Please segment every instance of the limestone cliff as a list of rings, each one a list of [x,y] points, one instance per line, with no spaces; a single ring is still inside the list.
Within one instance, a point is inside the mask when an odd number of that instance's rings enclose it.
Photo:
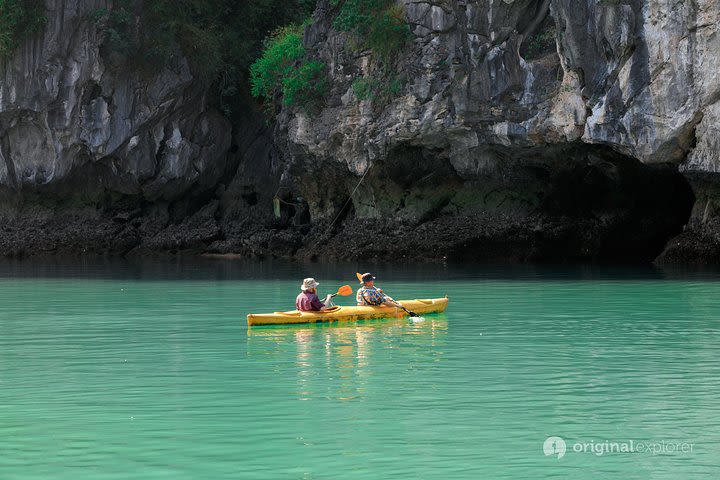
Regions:
[[[664,260],[720,260],[720,155],[717,126],[720,114],[720,5],[714,0],[673,1],[667,0],[398,0],[411,31],[407,44],[386,61],[332,25],[343,3],[320,0],[303,42],[312,57],[326,64],[330,90],[317,109],[283,108],[271,128],[253,106],[233,124],[209,105],[206,91],[179,50],[161,70],[145,71],[115,57],[104,48],[104,35],[90,14],[113,3],[105,0],[47,0],[48,21],[43,31],[24,42],[0,67],[0,211],[5,223],[0,239],[4,255],[75,252],[106,254],[190,251],[297,257],[462,259],[647,261],[665,249]],[[394,82],[385,94],[361,99],[353,87],[359,79],[371,83]]]
[[[712,175],[720,166],[716,124],[720,87],[718,19],[720,6],[715,0],[684,2],[657,0],[575,0],[407,1],[402,3],[414,37],[392,66],[403,88],[387,102],[361,100],[352,89],[354,79],[382,76],[373,52],[353,49],[346,35],[331,28],[338,8],[322,2],[305,36],[308,44],[327,65],[334,89],[324,108],[312,115],[301,111],[283,111],[282,134],[295,161],[315,165],[324,172],[339,163],[357,177],[368,170],[368,177],[353,198],[353,218],[393,218],[423,227],[441,239],[426,252],[485,257],[498,255],[534,259],[569,258],[648,259],[659,253],[665,241],[687,223],[693,196],[677,170]],[[302,182],[313,218],[333,217],[339,205],[326,201],[332,189],[313,195],[313,180]],[[718,214],[718,198],[689,175],[698,196],[702,196],[703,223]],[[529,43],[551,36],[552,48],[528,48]],[[450,216],[455,234],[443,237]]]
[[[0,135],[3,139],[0,184],[17,192],[70,181],[77,177],[91,177],[89,187],[129,194],[141,193],[150,200],[176,198],[197,183],[214,184],[230,144],[230,126],[224,118],[206,107],[203,92],[192,89],[194,82],[186,60],[180,55],[175,56],[167,67],[158,72],[146,73],[121,63],[114,63],[101,55],[102,34],[90,13],[110,3],[103,0],[54,0],[48,2],[48,23],[42,35],[24,43],[14,56],[3,63],[0,87]]]
[[[0,176],[6,226],[3,241],[6,254],[94,248],[99,241],[112,250],[124,251],[136,243],[141,233],[136,227],[125,228],[124,222],[144,203],[163,204],[191,195],[193,191],[214,188],[223,173],[231,138],[230,124],[223,116],[209,108],[182,55],[175,55],[161,70],[146,72],[103,50],[104,34],[92,13],[113,3],[104,0],[47,0],[47,25],[42,32],[22,44],[12,57],[3,60],[0,75]],[[110,205],[123,197],[132,200],[123,205]],[[167,216],[167,211],[160,208],[155,213]],[[77,224],[77,228],[68,231],[69,224]],[[107,219],[120,213],[114,222]]]

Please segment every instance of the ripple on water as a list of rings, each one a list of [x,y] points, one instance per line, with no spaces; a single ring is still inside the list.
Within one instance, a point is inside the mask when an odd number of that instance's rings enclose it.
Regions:
[[[447,314],[426,316],[423,322],[395,319],[325,325],[247,328],[243,318],[249,311],[276,310],[279,298],[292,294],[306,271],[282,272],[283,279],[188,280],[108,278],[29,278],[3,281],[0,320],[0,478],[128,478],[129,471],[139,478],[500,478],[647,479],[712,478],[720,469],[720,396],[717,300],[720,289],[715,279],[664,280],[650,276],[564,278],[562,274],[511,277],[482,272],[437,278],[431,289],[452,296]],[[542,442],[551,434],[573,442],[637,440],[692,442],[696,449],[689,455],[597,455],[570,452],[561,460],[542,455]],[[397,298],[423,296],[429,285],[420,279],[383,285]],[[327,279],[330,288],[348,281]]]

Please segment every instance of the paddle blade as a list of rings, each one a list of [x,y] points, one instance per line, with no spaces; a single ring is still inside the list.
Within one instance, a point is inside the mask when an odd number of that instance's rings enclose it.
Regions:
[[[362,274],[356,272],[356,276],[359,282],[362,283],[363,283],[362,278]]]
[[[348,296],[352,294],[353,290],[351,286],[349,285],[345,285],[341,287],[338,290],[337,294],[341,296]]]

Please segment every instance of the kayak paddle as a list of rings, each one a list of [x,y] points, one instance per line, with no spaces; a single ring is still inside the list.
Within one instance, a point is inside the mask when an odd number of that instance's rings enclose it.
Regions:
[[[408,310],[408,309],[403,306],[397,302],[395,302],[397,306],[406,312],[411,317],[419,317],[419,315],[418,314]]]
[[[391,299],[395,304],[398,307],[405,311],[411,317],[419,317],[419,315],[411,311],[410,311],[399,303]],[[364,283],[362,280],[362,274],[356,272],[356,276],[358,279],[360,283]]]
[[[353,292],[353,288],[349,285],[344,285],[339,288],[337,292],[330,296],[334,297],[338,295],[343,296],[348,296],[352,294]]]

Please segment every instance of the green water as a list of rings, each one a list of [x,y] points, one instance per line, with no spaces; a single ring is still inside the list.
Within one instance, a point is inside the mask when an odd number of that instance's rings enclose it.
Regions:
[[[246,328],[245,314],[291,307],[301,278],[314,274],[327,289],[352,282],[356,266],[308,266],[212,261],[189,264],[0,265],[0,479],[378,479],[382,478],[435,479],[715,479],[720,471],[720,275],[715,273],[636,270],[524,268],[375,267],[381,286],[398,299],[450,295],[449,311],[418,322],[397,319],[328,325]],[[574,444],[630,441],[686,445],[690,452],[573,452]],[[564,438],[568,450],[562,458],[543,455],[543,441],[552,434]]]

